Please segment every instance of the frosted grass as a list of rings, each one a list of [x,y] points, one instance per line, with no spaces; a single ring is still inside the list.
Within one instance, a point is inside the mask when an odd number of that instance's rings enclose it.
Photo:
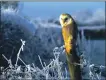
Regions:
[[[18,79],[27,79],[46,80],[50,79],[48,80],[66,80],[70,79],[69,74],[69,72],[66,66],[64,69],[63,64],[64,63],[59,60],[61,55],[65,53],[64,50],[64,45],[60,47],[55,47],[53,50],[53,52],[50,52],[50,54],[53,53],[54,57],[51,61],[50,59],[50,63],[47,65],[45,61],[44,63],[39,55],[38,56],[40,62],[40,66],[41,64],[42,68],[37,67],[36,64],[37,63],[28,64],[23,61],[20,56],[21,52],[25,49],[24,48],[26,41],[23,41],[21,38],[22,45],[21,45],[19,50],[17,54],[17,57],[15,65],[12,64],[12,60],[5,57],[7,56],[3,55],[1,56],[8,62],[9,66],[7,67],[8,68],[0,67],[1,74],[0,75],[0,79],[4,80],[7,79],[11,80]],[[103,69],[105,69],[105,66],[101,65],[91,64],[91,60],[90,55],[91,57],[90,53],[94,53],[93,52],[91,48],[92,44],[90,40],[88,41],[86,41],[84,37],[84,33],[82,32],[82,37],[81,41],[79,38],[78,44],[82,46],[78,47],[80,48],[77,52],[81,59],[81,64],[77,64],[77,65],[81,65],[82,72],[85,72],[82,77],[83,77],[83,79],[97,80],[101,80],[102,78],[104,79],[101,74]],[[12,17],[13,18],[9,20],[16,20],[17,25],[18,23],[17,18],[14,18],[18,16],[13,16],[17,14],[14,14],[16,12],[10,12],[13,10],[9,9],[6,12],[3,8],[5,15],[4,16],[7,20],[7,17],[8,16]],[[25,23],[24,28],[25,27],[28,26],[31,26],[26,24],[28,23],[30,22],[28,21],[26,21],[26,23],[25,22],[25,19],[22,19],[22,23]],[[19,65],[18,66],[18,61],[20,60],[24,65],[25,66]],[[4,17],[3,19],[1,19],[5,21]],[[29,30],[29,28],[26,29]],[[9,15],[11,15],[12,13],[12,16]],[[47,26],[49,25],[44,25]],[[6,17],[5,14],[6,15],[7,15]],[[14,21],[13,23],[15,23]],[[52,25],[51,23],[50,25]],[[54,43],[55,45],[55,42]]]
[[[4,67],[0,67],[1,72],[0,79],[7,79],[11,80],[16,79],[31,79],[44,80],[48,80],[48,79],[52,80],[56,79],[54,80],[63,80],[63,79],[65,80],[70,79],[68,70],[66,69],[68,68],[62,69],[63,67],[63,63],[59,61],[59,56],[64,53],[64,46],[58,47],[56,47],[53,49],[54,59],[52,59],[50,63],[48,65],[44,62],[42,62],[42,60],[38,54],[38,56],[40,63],[42,67],[42,69],[38,68],[40,67],[35,67],[36,64],[32,63],[33,64],[26,64],[20,57],[20,52],[23,51],[25,45],[25,41],[24,41],[21,39],[22,44],[17,55],[17,58],[16,63],[17,64],[13,65],[11,59],[8,59],[4,56],[6,55],[2,55],[6,61],[7,61],[9,65],[8,67],[4,69]],[[81,60],[81,64],[77,64],[80,65],[81,65],[82,70],[82,72],[85,67],[88,71],[87,73],[89,73],[88,78],[89,76],[90,80],[95,80],[93,79],[100,80],[101,80],[102,76],[101,75],[101,71],[104,67],[105,69],[105,67],[101,65],[102,66],[96,66],[95,64],[91,64],[88,62],[87,61],[84,57],[82,53],[81,58],[82,56]],[[21,62],[25,65],[24,66],[18,65],[18,60],[23,61]],[[87,79],[87,76],[86,77]]]

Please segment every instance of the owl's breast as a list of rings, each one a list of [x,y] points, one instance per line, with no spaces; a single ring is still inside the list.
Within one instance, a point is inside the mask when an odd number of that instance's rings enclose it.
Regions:
[[[71,30],[69,26],[67,27],[63,27],[62,29],[62,33],[64,41],[66,53],[70,54],[70,52],[72,49],[72,42],[73,38],[72,29]]]

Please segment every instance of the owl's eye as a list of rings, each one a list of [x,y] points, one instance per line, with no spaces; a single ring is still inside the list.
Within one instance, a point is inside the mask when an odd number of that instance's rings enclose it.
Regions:
[[[65,17],[64,22],[67,22],[68,20],[68,18],[66,18]]]

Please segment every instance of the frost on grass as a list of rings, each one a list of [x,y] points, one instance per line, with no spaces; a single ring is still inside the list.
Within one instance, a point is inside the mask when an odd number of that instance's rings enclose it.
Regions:
[[[60,48],[57,47],[53,50],[54,58],[49,64],[50,65],[46,65],[46,63],[44,62],[42,62],[42,60],[38,54],[38,57],[42,67],[42,69],[41,69],[37,67],[34,66],[37,64],[26,64],[20,57],[20,52],[23,51],[23,48],[25,44],[25,41],[21,40],[22,44],[20,48],[18,53],[17,54],[16,64],[14,66],[12,63],[11,59],[8,60],[5,56],[6,55],[2,55],[3,58],[4,56],[4,58],[8,63],[9,65],[5,70],[4,67],[0,67],[1,72],[0,79],[39,79],[37,80],[42,79],[48,79],[46,80],[51,79],[58,79],[56,80],[68,78],[67,75],[67,70],[65,69],[66,73],[64,76],[64,71],[62,71],[62,66],[63,66],[62,62],[59,61],[59,56],[62,51],[60,53],[60,49],[62,49],[62,47]],[[24,64],[24,66],[18,65],[18,62],[19,60],[23,62],[22,63]]]
[[[6,55],[2,55],[3,58],[7,61],[9,65],[8,67],[4,69],[4,67],[0,67],[0,79],[12,79],[10,80],[19,79],[30,79],[45,80],[43,79],[48,80],[48,79],[53,80],[63,80],[63,79],[65,80],[70,79],[68,70],[67,69],[67,68],[62,69],[63,67],[63,63],[59,61],[60,55],[60,54],[64,53],[64,46],[59,47],[55,47],[53,51],[54,56],[54,60],[53,58],[48,65],[44,62],[42,62],[42,60],[38,54],[38,56],[40,63],[42,67],[42,69],[38,68],[40,67],[35,67],[36,64],[32,63],[33,64],[27,64],[22,60],[20,56],[20,52],[23,51],[25,43],[26,42],[21,39],[22,44],[20,48],[18,54],[17,52],[17,57],[15,65],[13,65],[11,59],[8,59],[4,56]],[[81,65],[82,70],[82,72],[85,67],[89,70],[88,71],[89,75],[87,76],[91,79],[90,80],[96,79],[97,80],[101,80],[101,76],[102,68],[103,70],[104,66],[97,66],[94,64],[89,64],[83,56],[82,54],[81,56],[81,64],[77,64],[80,65]],[[18,65],[18,61],[20,60],[24,65],[25,66]]]

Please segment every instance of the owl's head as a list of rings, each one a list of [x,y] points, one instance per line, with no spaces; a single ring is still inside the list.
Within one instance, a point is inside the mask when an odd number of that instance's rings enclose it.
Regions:
[[[66,13],[62,14],[61,14],[59,18],[60,23],[62,27],[66,27],[66,26],[74,24],[73,23],[73,18],[71,17],[72,16]]]

